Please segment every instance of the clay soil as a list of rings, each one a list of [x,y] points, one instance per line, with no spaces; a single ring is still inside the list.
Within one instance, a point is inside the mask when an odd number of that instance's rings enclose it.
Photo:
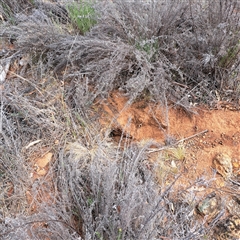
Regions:
[[[184,161],[180,164],[184,166],[184,172],[181,182],[187,184],[194,181],[198,178],[203,177],[207,180],[214,179],[213,187],[221,188],[226,184],[222,176],[216,173],[212,167],[212,161],[215,155],[219,153],[224,153],[230,156],[232,160],[234,176],[239,174],[240,158],[240,114],[238,110],[229,109],[224,105],[218,102],[216,109],[209,109],[205,106],[192,108],[193,113],[187,112],[174,106],[168,106],[167,111],[166,108],[155,104],[149,104],[145,101],[137,101],[130,105],[127,104],[128,99],[115,92],[109,98],[102,106],[102,114],[100,122],[104,127],[110,127],[115,134],[116,141],[118,133],[126,132],[133,141],[138,142],[153,140],[156,142],[156,146],[153,146],[150,161],[156,160],[159,155],[167,144],[175,146],[179,143],[183,144],[185,151]],[[212,191],[212,189],[205,189],[204,193]]]

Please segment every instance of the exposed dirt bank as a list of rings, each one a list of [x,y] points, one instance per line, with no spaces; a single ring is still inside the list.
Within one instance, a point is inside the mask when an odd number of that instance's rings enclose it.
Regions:
[[[117,132],[126,131],[135,141],[139,141],[152,139],[164,146],[166,143],[171,144],[179,141],[184,142],[184,146],[186,150],[185,157],[185,167],[188,171],[188,177],[192,179],[204,174],[209,179],[213,177],[214,172],[212,168],[212,161],[215,155],[219,153],[224,153],[230,156],[232,160],[233,170],[233,174],[236,175],[239,173],[240,158],[240,112],[219,107],[219,109],[210,110],[205,107],[196,107],[192,110],[197,114],[190,114],[173,106],[169,106],[168,109],[152,104],[148,104],[144,101],[135,102],[133,105],[127,106],[127,98],[121,97],[119,93],[114,93],[103,106],[103,113],[100,121],[103,126],[109,126]],[[216,175],[221,187],[223,184],[223,179],[220,175]]]

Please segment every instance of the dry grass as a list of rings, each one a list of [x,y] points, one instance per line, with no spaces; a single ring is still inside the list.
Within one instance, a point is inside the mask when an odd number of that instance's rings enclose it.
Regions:
[[[60,71],[64,71],[64,81],[78,82],[90,85],[94,88],[89,97],[88,102],[92,102],[98,96],[105,97],[112,89],[120,89],[130,96],[131,101],[147,90],[153,99],[162,101],[169,100],[188,109],[190,103],[211,102],[220,97],[223,100],[237,100],[239,88],[237,79],[238,75],[239,28],[237,6],[234,1],[218,1],[212,6],[210,0],[205,3],[199,4],[193,1],[189,4],[182,2],[175,3],[158,1],[144,4],[142,2],[134,3],[122,1],[115,1],[111,4],[99,2],[95,7],[96,15],[98,22],[89,33],[82,36],[70,34],[70,24],[60,24],[57,20],[53,26],[54,19],[45,14],[46,9],[42,7],[37,9],[39,18],[32,13],[29,18],[20,21],[17,26],[10,26],[2,25],[2,36],[15,43],[20,55],[27,52],[36,61],[41,59],[41,74],[52,69],[57,75]],[[87,76],[88,82],[82,82],[82,75]],[[79,84],[73,84],[74,90]],[[56,5],[51,4],[52,9]]]

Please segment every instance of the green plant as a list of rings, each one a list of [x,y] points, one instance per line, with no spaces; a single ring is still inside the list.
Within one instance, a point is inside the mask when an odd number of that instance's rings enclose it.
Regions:
[[[220,67],[227,68],[231,66],[235,62],[238,57],[239,52],[240,50],[239,45],[240,41],[238,41],[238,43],[234,46],[230,47],[225,55],[220,59],[219,64]]]
[[[146,53],[150,62],[154,60],[154,56],[155,56],[159,48],[159,45],[157,39],[147,39],[145,40],[137,41],[135,45],[135,46],[137,49]]]
[[[96,235],[98,239],[103,240],[103,238],[99,232],[96,232],[95,235]]]
[[[87,203],[90,207],[94,202],[94,200],[90,198],[87,199]]]
[[[93,7],[92,3],[88,2],[90,3],[84,2],[83,1],[79,3],[73,3],[69,5],[67,7],[69,15],[71,20],[81,32],[83,34],[85,34],[87,32],[97,23],[96,18],[96,13],[94,8]]]
[[[11,20],[12,16],[12,12],[11,8],[5,3],[3,2],[1,3],[0,4],[0,13],[2,10],[2,14],[0,15],[2,15],[6,18]]]
[[[122,238],[122,229],[120,227],[118,230],[118,235],[117,240],[121,240]]]

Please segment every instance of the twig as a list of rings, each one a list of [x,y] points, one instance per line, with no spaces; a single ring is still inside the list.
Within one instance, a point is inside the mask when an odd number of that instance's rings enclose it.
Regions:
[[[182,142],[193,138],[200,135],[204,134],[208,132],[207,128],[206,130],[200,132],[186,138],[184,138],[178,141],[176,144],[178,144]]]
[[[236,181],[235,181],[230,178],[229,181],[234,184],[240,186],[240,183]]]
[[[7,74],[8,73],[11,61],[11,57],[7,59],[6,58],[5,66],[1,61],[0,64],[0,101],[1,105],[0,110],[0,133],[2,133],[3,125],[3,95],[4,85],[3,85],[5,81]]]
[[[34,141],[30,143],[26,146],[25,145],[25,149],[27,149],[36,144],[42,141],[43,140],[38,140]]]
[[[202,131],[193,135],[182,139],[173,144],[172,145],[172,146],[177,145],[180,143],[184,142],[185,141],[193,138],[208,132],[208,130],[203,130],[205,131]],[[164,146],[164,147],[156,149],[149,150],[148,153],[152,153],[164,150],[169,148],[169,146]]]
[[[42,91],[38,88],[36,84],[35,84],[29,80],[23,77],[18,74],[14,73],[16,72],[9,71],[10,73],[19,78],[29,83],[30,84],[43,96],[43,95]]]
[[[171,82],[174,84],[187,89],[189,88],[187,85],[179,83],[174,81],[175,82]]]

